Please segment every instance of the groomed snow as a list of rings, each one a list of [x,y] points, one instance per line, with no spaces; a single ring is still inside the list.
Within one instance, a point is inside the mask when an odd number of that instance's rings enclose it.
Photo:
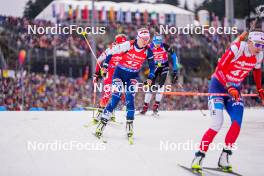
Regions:
[[[189,166],[194,155],[195,150],[188,149],[188,143],[199,143],[200,139],[210,123],[210,119],[208,111],[203,111],[208,115],[204,117],[200,111],[168,111],[160,112],[160,116],[157,120],[150,115],[142,116],[137,116],[134,124],[135,132],[135,144],[131,146],[127,142],[125,134],[125,125],[108,125],[105,131],[106,144],[101,143],[91,134],[94,128],[84,128],[83,125],[88,123],[93,112],[0,112],[0,175],[5,176],[115,176],[184,176],[192,175],[176,165],[179,163],[188,166]],[[243,175],[258,176],[264,176],[263,160],[264,152],[264,108],[260,109],[246,109],[244,116],[244,120],[239,138],[237,142],[238,149],[234,153],[231,159],[234,169]],[[208,152],[204,165],[207,166],[216,166],[220,153],[220,149]],[[227,132],[230,121],[226,115],[224,126],[215,139],[215,143],[223,143],[225,134]],[[71,143],[80,145],[70,150],[61,150],[53,148],[57,143],[57,147],[61,144],[67,145]],[[117,117],[119,121],[125,121],[124,116],[125,112],[117,112]],[[38,144],[38,151],[32,149],[33,144]],[[53,144],[53,147],[42,148],[48,143]],[[81,148],[85,145],[87,150]],[[166,149],[166,144],[171,147]]]

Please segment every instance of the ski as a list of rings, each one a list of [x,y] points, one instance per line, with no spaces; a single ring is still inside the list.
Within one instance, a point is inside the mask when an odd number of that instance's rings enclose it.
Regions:
[[[242,175],[236,172],[232,171],[226,171],[218,167],[219,168],[207,167],[203,167],[203,169],[205,169],[215,171],[226,173],[238,176],[242,176]]]
[[[184,166],[180,164],[177,165],[179,166],[187,171],[188,171],[195,175],[202,176],[219,176],[219,175],[205,170],[195,171],[194,169]]]
[[[89,128],[94,126],[98,124],[99,123],[95,123],[93,120],[88,123],[83,125],[84,128]],[[112,125],[118,126],[123,125],[123,122],[121,121],[109,121],[109,124]]]
[[[96,138],[97,139],[103,142],[103,143],[107,143],[107,140],[102,136],[100,136],[100,137],[95,134],[97,133],[92,133]]]
[[[97,122],[96,124],[93,120],[88,123],[83,125],[83,127],[88,128],[89,128],[97,124]]]
[[[177,165],[179,166],[185,170],[190,172],[195,175],[200,176],[205,176],[205,173],[201,170],[198,171],[197,169],[197,171],[192,169],[192,168],[187,167],[180,164]]]
[[[88,107],[84,107],[85,110],[99,110],[101,108]]]
[[[131,137],[128,137],[128,141],[131,146],[132,144],[133,146],[134,142],[133,136],[129,136]]]
[[[156,112],[157,113],[153,112],[152,115],[153,117],[158,118],[160,115]]]

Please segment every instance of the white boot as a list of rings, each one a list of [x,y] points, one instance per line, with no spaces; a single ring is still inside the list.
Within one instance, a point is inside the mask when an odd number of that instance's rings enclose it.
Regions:
[[[218,165],[223,171],[231,172],[232,171],[232,167],[230,163],[229,158],[232,154],[232,151],[230,149],[226,149],[224,148],[219,158]]]
[[[199,151],[195,153],[195,156],[192,162],[191,167],[193,170],[202,170],[202,164],[203,160],[205,157],[205,153],[200,151]]]

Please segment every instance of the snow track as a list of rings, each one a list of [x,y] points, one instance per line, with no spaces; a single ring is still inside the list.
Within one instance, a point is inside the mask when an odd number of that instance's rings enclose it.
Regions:
[[[105,144],[99,143],[91,133],[95,128],[84,128],[83,125],[89,122],[92,112],[0,112],[0,176],[56,176],[60,175],[67,176],[134,176],[138,175],[145,176],[187,176],[191,174],[176,165],[179,163],[188,166],[193,158],[195,150],[192,150],[191,145],[199,142],[203,134],[210,124],[210,119],[208,111],[203,111],[208,115],[204,117],[200,111],[165,111],[160,113],[160,117],[157,119],[149,115],[143,116],[137,116],[134,124],[135,136],[135,141],[134,145],[129,145],[125,133],[125,123],[122,125],[110,125],[106,127],[105,136],[108,143]],[[263,161],[264,151],[264,109],[247,109],[245,113],[240,136],[237,142],[238,148],[234,153],[231,159],[234,170],[244,175],[256,176],[260,176],[264,175]],[[205,160],[204,165],[210,167],[216,167],[221,150],[209,151]],[[223,143],[225,134],[230,123],[229,117],[225,114],[226,118],[222,129],[215,139],[214,144]],[[79,148],[75,146],[70,150],[58,149],[59,144],[79,144]],[[124,122],[124,112],[117,112],[117,119]],[[42,147],[48,143],[53,144],[53,148]],[[33,151],[33,144],[39,147],[38,150]],[[54,149],[54,142],[58,144]],[[86,144],[86,150],[82,148]]]

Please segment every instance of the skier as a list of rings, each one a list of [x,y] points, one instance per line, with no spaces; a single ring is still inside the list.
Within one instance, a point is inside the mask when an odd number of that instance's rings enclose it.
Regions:
[[[133,123],[135,110],[134,103],[135,89],[137,82],[138,75],[144,61],[147,59],[149,64],[150,72],[147,81],[148,86],[151,84],[151,80],[154,76],[154,72],[155,66],[153,58],[153,54],[151,50],[148,45],[150,39],[150,35],[149,30],[145,28],[142,28],[137,31],[137,36],[136,40],[127,41],[122,44],[116,46],[106,51],[106,59],[103,65],[103,67],[106,71],[109,67],[109,62],[111,61],[112,55],[119,53],[123,53],[122,58],[119,62],[114,73],[113,78],[112,91],[113,89],[111,100],[103,111],[101,119],[96,129],[95,135],[99,138],[101,137],[104,129],[113,111],[117,105],[120,99],[123,89],[125,92],[126,106],[127,114],[126,119],[127,117],[126,127],[129,143],[133,144]]]
[[[227,172],[232,172],[232,167],[229,159],[232,154],[232,147],[239,135],[243,116],[244,105],[241,95],[240,97],[241,84],[252,69],[257,91],[261,99],[264,100],[264,91],[262,87],[261,80],[262,79],[261,66],[263,60],[264,40],[264,35],[263,31],[254,31],[249,33],[248,39],[247,43],[243,41],[232,44],[230,48],[225,52],[219,61],[210,83],[209,88],[209,93],[228,93],[230,96],[210,96],[208,99],[208,105],[211,113],[212,121],[210,128],[205,133],[200,144],[200,150],[196,153],[191,166],[193,170],[200,171],[202,168],[202,162],[209,147],[209,145],[213,140],[216,135],[221,128],[223,123],[223,109],[225,108],[232,121],[231,125],[225,137],[225,145],[219,158],[218,163],[219,168]]]
[[[155,70],[155,76],[152,80],[152,85],[154,85],[157,78],[159,77],[159,84],[157,88],[156,87],[152,87],[149,92],[146,93],[145,96],[144,104],[142,109],[143,110],[139,113],[143,115],[147,112],[151,98],[152,98],[152,94],[151,90],[156,91],[157,91],[156,96],[155,102],[152,109],[154,115],[157,115],[160,102],[161,102],[162,96],[161,92],[164,92],[164,85],[166,81],[167,76],[169,72],[169,64],[168,55],[169,53],[172,60],[173,71],[172,78],[172,83],[176,83],[178,79],[177,64],[177,58],[176,53],[175,53],[173,48],[169,47],[170,46],[162,42],[162,36],[157,34],[153,37],[152,43],[149,46],[153,52],[156,69]],[[155,88],[158,90],[153,90]]]
[[[122,58],[122,53],[120,54],[114,54],[111,59],[111,60],[108,65],[108,68],[107,73],[103,73],[106,75],[102,75],[104,78],[104,82],[103,80],[104,85],[103,94],[102,93],[102,98],[100,101],[98,110],[97,114],[95,118],[93,118],[93,123],[96,124],[100,120],[99,117],[100,117],[103,110],[107,104],[111,96],[111,91],[112,79],[114,72],[115,69],[118,63]],[[101,72],[99,64],[104,63],[102,62],[106,59],[106,55],[105,52],[103,52],[98,59],[98,62],[96,66],[95,73],[93,76],[93,82],[95,85],[98,81],[100,75],[101,75],[100,71]],[[111,48],[112,48],[117,45],[125,42],[126,40],[127,42],[127,36],[124,34],[119,34],[115,36],[115,42],[112,43],[110,47]],[[115,119],[113,115],[111,118],[112,121],[115,121]]]

